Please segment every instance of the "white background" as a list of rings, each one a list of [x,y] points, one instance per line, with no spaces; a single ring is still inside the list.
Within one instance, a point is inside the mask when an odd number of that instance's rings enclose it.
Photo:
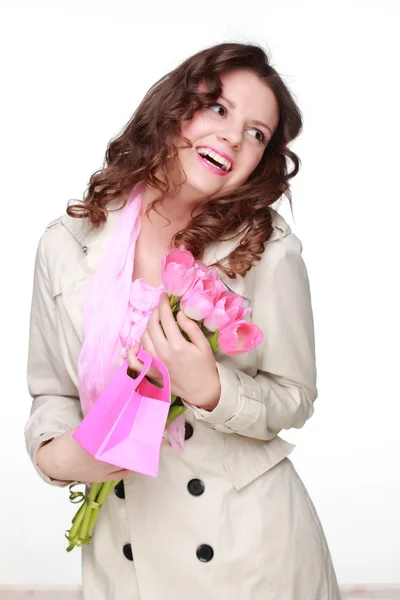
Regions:
[[[265,46],[275,67],[295,95],[304,116],[304,132],[292,147],[302,159],[302,169],[292,184],[295,222],[287,202],[279,209],[302,241],[311,284],[316,329],[319,395],[314,416],[301,431],[284,432],[283,437],[298,444],[291,457],[315,503],[327,537],[340,583],[391,583],[400,582],[399,319],[399,191],[398,187],[399,139],[399,3],[395,1],[323,2],[251,0],[241,3],[222,0],[194,2],[72,1],[8,1],[1,4],[1,214],[1,317],[2,412],[0,421],[1,501],[0,526],[0,584],[78,584],[80,580],[80,550],[67,555],[64,535],[75,509],[68,501],[68,490],[48,486],[36,475],[24,448],[23,429],[30,407],[25,377],[31,285],[36,244],[47,223],[64,212],[68,199],[82,197],[91,173],[101,167],[107,142],[121,130],[151,84],[191,54],[209,45],[223,41],[259,42]]]

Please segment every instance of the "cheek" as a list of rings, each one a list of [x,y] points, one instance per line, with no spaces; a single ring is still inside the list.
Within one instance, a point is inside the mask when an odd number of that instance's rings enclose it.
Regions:
[[[207,128],[207,120],[203,112],[199,111],[194,116],[191,120],[184,121],[181,125],[181,135],[191,140],[195,140],[205,135]]]
[[[260,162],[263,156],[264,150],[260,150],[253,148],[248,148],[248,151],[244,154],[243,159],[243,170],[246,174],[248,178],[256,168]]]

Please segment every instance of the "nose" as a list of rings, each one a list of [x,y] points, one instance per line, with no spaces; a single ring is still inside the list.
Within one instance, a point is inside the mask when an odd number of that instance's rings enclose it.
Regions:
[[[241,129],[232,127],[218,133],[217,137],[219,141],[224,142],[230,145],[233,149],[238,150],[241,148],[242,142],[242,133]]]

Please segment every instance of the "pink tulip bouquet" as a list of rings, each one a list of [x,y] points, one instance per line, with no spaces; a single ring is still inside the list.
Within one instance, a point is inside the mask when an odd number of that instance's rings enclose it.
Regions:
[[[200,261],[196,260],[190,252],[181,247],[171,250],[162,260],[162,281],[164,289],[169,295],[171,309],[176,321],[176,316],[181,309],[190,318],[198,323],[210,344],[214,354],[219,350],[229,355],[242,354],[258,346],[264,338],[261,330],[255,325],[243,319],[252,309],[244,306],[242,297],[225,289],[223,282],[219,279],[217,269],[213,267],[208,267]],[[109,482],[93,483],[87,496],[81,492],[72,491],[76,484],[70,486],[70,501],[74,503],[84,502],[73,519],[71,529],[65,533],[69,543],[66,551],[71,551],[74,547],[89,544],[98,514],[108,494],[113,490],[120,480]],[[187,408],[179,397],[171,393],[171,401],[166,424],[168,428]],[[181,330],[183,335],[189,340],[185,333]]]
[[[208,338],[215,353],[219,349],[229,355],[245,353],[259,345],[264,337],[261,330],[255,325],[243,319],[252,309],[243,305],[243,298],[232,292],[226,291],[215,267],[208,267],[200,261],[196,261],[191,253],[181,248],[171,250],[163,259],[162,277],[164,290],[169,294],[171,307],[175,316],[180,309],[189,317],[200,324],[204,333]]]

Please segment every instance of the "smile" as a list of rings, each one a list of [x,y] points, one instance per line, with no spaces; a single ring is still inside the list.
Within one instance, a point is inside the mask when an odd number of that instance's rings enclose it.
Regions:
[[[232,170],[233,166],[233,161],[228,155],[220,153],[209,147],[201,146],[196,149],[199,157],[204,165],[217,174],[221,175],[225,175]]]

